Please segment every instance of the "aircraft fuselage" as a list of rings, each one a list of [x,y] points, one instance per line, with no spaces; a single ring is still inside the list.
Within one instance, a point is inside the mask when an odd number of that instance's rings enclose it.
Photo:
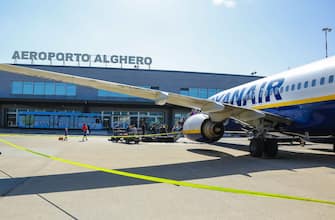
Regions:
[[[300,132],[308,132],[313,135],[335,135],[335,57],[331,57],[323,60],[306,65],[271,76],[229,89],[221,92],[209,98],[219,103],[228,103],[234,105],[256,109],[269,112],[291,119],[294,123],[286,128],[287,131]]]

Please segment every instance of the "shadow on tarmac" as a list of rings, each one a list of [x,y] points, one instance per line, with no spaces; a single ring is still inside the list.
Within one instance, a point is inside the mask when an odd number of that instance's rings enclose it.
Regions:
[[[187,149],[192,153],[202,154],[214,158],[209,160],[173,164],[121,169],[123,171],[139,174],[159,177],[183,181],[206,178],[227,176],[230,175],[244,175],[251,178],[250,173],[275,170],[286,170],[296,172],[295,169],[319,167],[324,167],[335,168],[335,155],[331,154],[327,155],[314,153],[301,153],[285,151],[280,150],[277,159],[271,159],[253,158],[248,155],[235,157],[220,151],[204,149]],[[127,186],[149,184],[154,184],[152,182],[95,171],[87,172],[50,175],[0,179],[0,196],[12,196],[38,194],[57,192],[61,192],[83,190]],[[248,151],[248,146],[228,143],[216,143],[217,146]]]

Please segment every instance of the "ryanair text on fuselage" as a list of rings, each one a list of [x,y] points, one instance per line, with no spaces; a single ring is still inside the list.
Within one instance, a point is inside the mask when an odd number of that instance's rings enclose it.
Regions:
[[[230,91],[230,90],[220,93],[210,98],[220,103],[228,103],[233,105],[242,106],[246,106],[250,101],[252,105],[258,104],[267,103],[271,101],[271,94],[275,94],[274,95],[275,100],[282,100],[282,96],[280,94],[280,87],[284,84],[285,78],[278,78],[280,79],[275,79],[269,82],[264,82],[258,85],[256,84],[251,84],[250,87],[247,87]]]

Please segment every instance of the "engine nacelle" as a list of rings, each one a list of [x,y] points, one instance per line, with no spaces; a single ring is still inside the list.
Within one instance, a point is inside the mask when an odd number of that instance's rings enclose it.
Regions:
[[[184,123],[183,128],[183,134],[184,134],[186,138],[196,141],[203,142],[213,142],[217,141],[223,136],[224,132],[224,127],[223,122],[214,122],[210,120],[208,115],[202,113],[198,113],[200,114],[193,115],[188,118],[187,119]]]

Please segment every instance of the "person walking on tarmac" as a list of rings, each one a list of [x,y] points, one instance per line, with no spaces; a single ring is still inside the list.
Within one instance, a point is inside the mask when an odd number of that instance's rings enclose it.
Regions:
[[[68,140],[68,136],[69,132],[67,126],[64,131],[64,141],[67,141]]]
[[[83,135],[82,141],[86,141],[85,140],[87,141],[88,140],[87,136],[88,128],[86,124],[84,122],[82,127]]]

